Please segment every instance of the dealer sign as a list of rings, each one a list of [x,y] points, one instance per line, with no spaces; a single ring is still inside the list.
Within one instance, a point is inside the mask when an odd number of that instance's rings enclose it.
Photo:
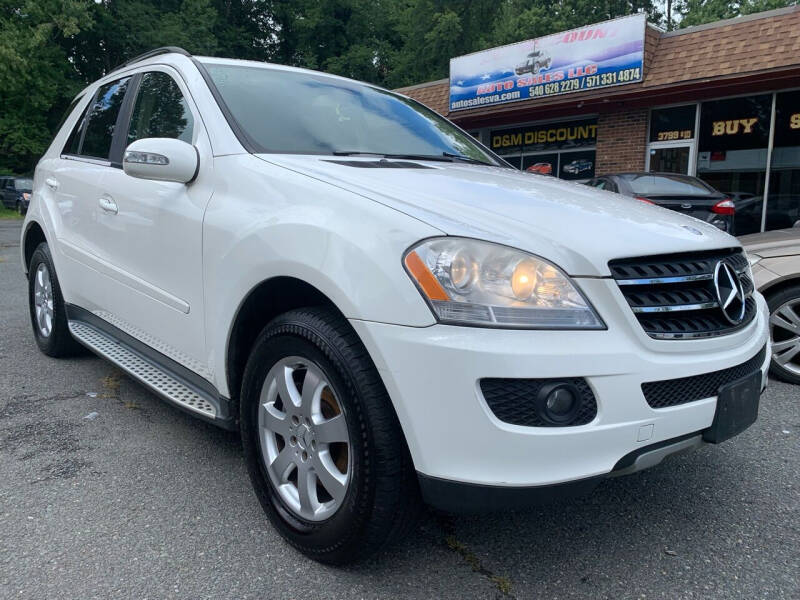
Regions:
[[[638,14],[569,31],[450,59],[450,111],[460,110],[637,82],[643,80],[643,62],[646,15]]]

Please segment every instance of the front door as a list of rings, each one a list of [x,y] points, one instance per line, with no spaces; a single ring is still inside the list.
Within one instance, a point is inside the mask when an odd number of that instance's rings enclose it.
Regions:
[[[131,104],[129,124],[125,132],[124,146],[142,138],[175,138],[194,145],[197,149],[202,167],[197,179],[188,184],[132,178],[122,170],[111,170],[103,175],[102,186],[108,209],[100,207],[96,212],[101,241],[107,251],[114,273],[115,284],[109,292],[105,319],[206,379],[212,379],[205,351],[202,263],[202,226],[205,209],[211,197],[211,146],[198,112],[179,76],[167,67],[155,67],[137,78],[137,93]]]

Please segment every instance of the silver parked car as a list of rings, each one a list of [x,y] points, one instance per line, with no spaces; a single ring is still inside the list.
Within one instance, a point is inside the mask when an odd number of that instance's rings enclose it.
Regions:
[[[791,383],[800,383],[800,226],[788,229],[777,230],[743,236],[739,238],[749,257],[756,287],[766,298],[770,312],[770,330],[772,342],[772,361],[770,371],[775,377]]]

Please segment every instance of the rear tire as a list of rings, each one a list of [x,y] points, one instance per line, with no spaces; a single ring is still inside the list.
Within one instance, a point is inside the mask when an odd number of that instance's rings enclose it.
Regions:
[[[770,336],[773,343],[773,351],[770,366],[770,374],[783,381],[795,384],[800,384],[800,333],[800,285],[792,285],[766,297],[770,314]]]
[[[259,334],[245,369],[241,398],[241,432],[245,457],[253,487],[272,524],[289,543],[315,561],[345,565],[375,553],[406,535],[417,522],[421,504],[416,474],[394,409],[375,367],[361,341],[344,318],[330,308],[296,309],[276,318]],[[346,488],[328,496],[323,477],[310,479],[311,501],[306,493],[304,512],[299,482],[306,481],[308,470],[322,472],[321,460],[324,445],[321,441],[324,423],[322,415],[303,417],[307,376],[313,372],[312,382],[325,381],[313,397],[319,398],[326,393],[335,398],[346,424],[347,452],[339,463]],[[300,400],[300,404],[284,405],[283,393]],[[285,450],[289,450],[285,463],[278,460]],[[290,373],[277,380],[275,373]],[[282,381],[283,391],[275,391]],[[283,427],[286,434],[274,432]]]
[[[31,258],[28,275],[29,279],[28,292],[30,317],[36,343],[45,355],[57,358],[73,356],[84,352],[82,348],[69,332],[65,306],[47,242],[42,242],[34,251]]]

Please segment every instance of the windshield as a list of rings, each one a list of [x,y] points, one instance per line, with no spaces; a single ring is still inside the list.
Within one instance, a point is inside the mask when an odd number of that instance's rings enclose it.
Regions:
[[[634,194],[645,196],[650,195],[659,195],[706,196],[718,194],[715,190],[698,179],[686,176],[676,175],[622,175],[628,182]]]
[[[16,179],[15,182],[15,188],[18,190],[28,191],[32,190],[32,186],[33,182],[32,179]]]
[[[477,144],[472,138],[432,111],[409,99],[360,83],[307,73],[256,67],[208,63],[204,65],[239,128],[257,152],[270,153],[415,155],[445,158],[455,155],[490,164],[506,166]]]

